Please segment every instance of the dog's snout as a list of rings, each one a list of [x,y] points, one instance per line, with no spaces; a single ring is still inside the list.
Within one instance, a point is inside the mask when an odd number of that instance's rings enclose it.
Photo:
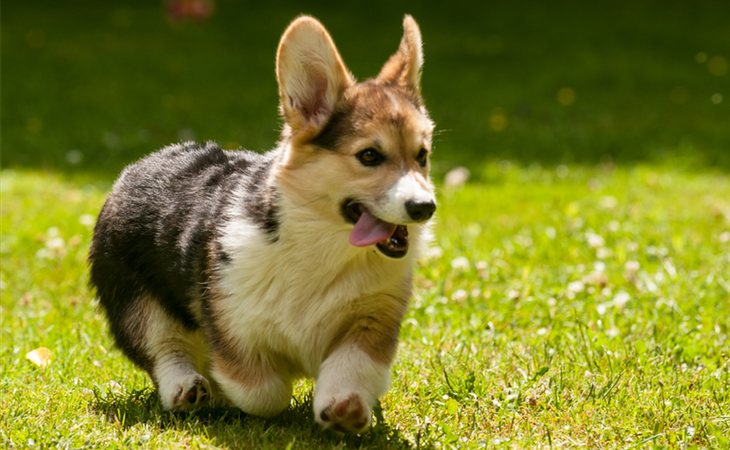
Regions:
[[[429,201],[423,202],[410,200],[405,203],[406,210],[411,219],[415,221],[420,222],[427,220],[432,216],[435,211],[436,207],[435,203],[433,201]]]

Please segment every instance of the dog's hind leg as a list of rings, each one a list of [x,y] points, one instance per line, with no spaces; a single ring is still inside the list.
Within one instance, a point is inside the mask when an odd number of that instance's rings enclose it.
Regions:
[[[146,363],[143,367],[149,372],[158,389],[163,408],[167,410],[188,410],[206,403],[212,394],[210,383],[200,372],[204,372],[206,364],[205,356],[205,347],[202,330],[189,330],[183,324],[171,317],[154,297],[143,295],[135,299],[123,320],[124,327],[136,348],[142,351]]]

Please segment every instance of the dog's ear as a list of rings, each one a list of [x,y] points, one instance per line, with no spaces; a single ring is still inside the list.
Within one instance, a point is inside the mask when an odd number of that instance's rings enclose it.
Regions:
[[[405,15],[403,22],[404,33],[398,49],[389,59],[382,68],[376,80],[383,84],[395,85],[404,88],[413,94],[418,96],[420,92],[420,81],[423,62],[422,39],[419,27],[415,21],[410,15]]]
[[[277,51],[276,72],[279,85],[280,109],[282,116],[294,133],[304,132],[315,133],[323,127],[334,110],[335,105],[345,89],[354,83],[354,79],[344,64],[329,34],[320,22],[311,17],[303,16],[294,20],[283,34]]]

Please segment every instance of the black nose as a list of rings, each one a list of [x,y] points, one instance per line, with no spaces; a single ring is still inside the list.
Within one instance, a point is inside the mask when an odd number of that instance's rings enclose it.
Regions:
[[[415,221],[419,222],[427,220],[432,216],[436,208],[436,204],[432,201],[424,202],[409,201],[405,203],[406,210],[409,216]]]

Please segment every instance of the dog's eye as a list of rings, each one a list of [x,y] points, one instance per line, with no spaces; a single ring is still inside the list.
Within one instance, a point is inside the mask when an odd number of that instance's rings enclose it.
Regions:
[[[357,153],[356,156],[360,163],[366,166],[370,167],[380,165],[385,159],[384,155],[375,149],[373,148],[367,148]]]
[[[428,160],[428,152],[425,148],[421,148],[419,152],[416,157],[416,160],[421,167],[426,167]]]

